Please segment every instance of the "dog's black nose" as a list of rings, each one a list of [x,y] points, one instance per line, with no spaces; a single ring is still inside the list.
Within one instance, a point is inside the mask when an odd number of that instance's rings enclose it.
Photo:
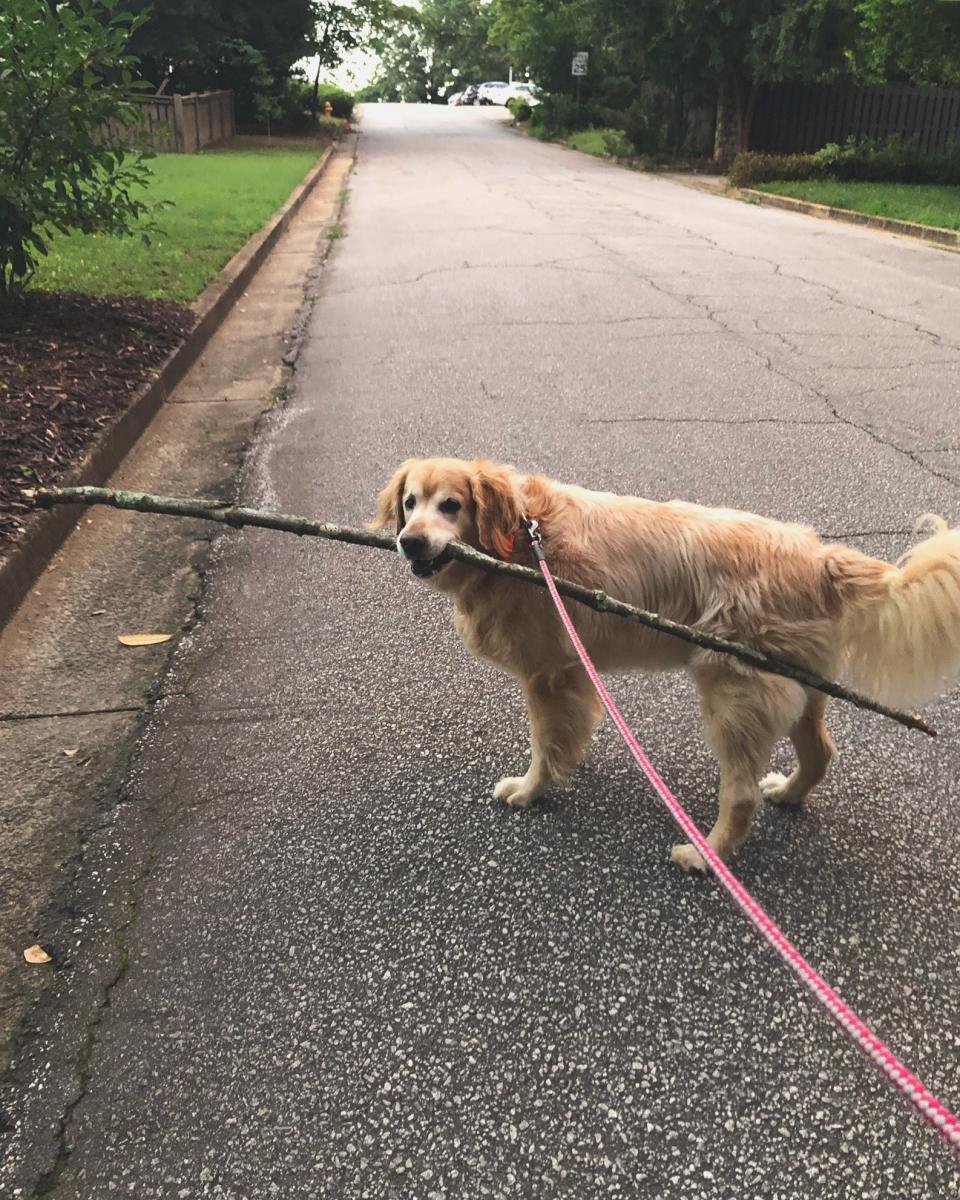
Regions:
[[[411,559],[416,559],[423,556],[427,548],[427,540],[424,536],[410,535],[404,535],[399,538],[401,548],[404,554]]]

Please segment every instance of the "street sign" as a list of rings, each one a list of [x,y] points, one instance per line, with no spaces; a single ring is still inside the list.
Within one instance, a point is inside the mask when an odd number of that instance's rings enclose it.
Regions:
[[[571,72],[572,76],[581,77],[586,76],[588,71],[588,52],[577,52],[573,57],[572,61]]]

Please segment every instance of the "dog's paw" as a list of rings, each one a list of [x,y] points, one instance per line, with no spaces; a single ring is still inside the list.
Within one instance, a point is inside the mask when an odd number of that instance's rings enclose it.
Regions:
[[[801,798],[797,797],[790,792],[790,779],[778,772],[771,772],[760,781],[759,786],[761,795],[764,799],[776,804],[791,805],[799,804]]]
[[[496,785],[493,793],[495,798],[502,801],[512,807],[523,808],[527,807],[533,797],[525,788],[526,777],[504,777]]]
[[[705,874],[708,870],[707,863],[692,844],[677,844],[672,848],[670,860],[681,868],[687,874],[695,872]]]

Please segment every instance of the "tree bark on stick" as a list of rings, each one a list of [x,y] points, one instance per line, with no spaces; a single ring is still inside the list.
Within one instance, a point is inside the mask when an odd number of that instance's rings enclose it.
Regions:
[[[232,505],[217,500],[168,497],[127,490],[84,486],[69,488],[41,488],[34,491],[34,499],[41,508],[62,504],[106,505],[125,510],[207,520],[234,527],[251,526],[396,552],[395,538],[389,534],[316,521],[307,518]],[[938,732],[916,715],[893,709],[819,675],[798,664],[790,663],[753,646],[724,639],[612,598],[603,593],[566,580],[555,579],[558,592],[594,610],[633,621],[706,650],[730,655],[751,667],[789,679],[934,737]],[[486,572],[545,587],[544,576],[530,568],[500,561],[464,544],[455,541],[446,548],[449,556]]]

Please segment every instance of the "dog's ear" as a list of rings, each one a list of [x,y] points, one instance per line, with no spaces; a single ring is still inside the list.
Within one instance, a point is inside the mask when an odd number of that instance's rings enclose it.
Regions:
[[[502,559],[508,558],[511,552],[514,534],[519,524],[521,507],[511,473],[505,468],[484,460],[478,460],[474,463],[470,482],[471,490],[476,510],[476,524],[481,548],[492,552]]]
[[[416,460],[410,459],[403,463],[397,470],[390,481],[378,496],[376,517],[366,527],[374,531],[381,530],[392,524],[395,526],[395,531],[398,535],[404,526],[403,497],[407,476],[410,469]]]

